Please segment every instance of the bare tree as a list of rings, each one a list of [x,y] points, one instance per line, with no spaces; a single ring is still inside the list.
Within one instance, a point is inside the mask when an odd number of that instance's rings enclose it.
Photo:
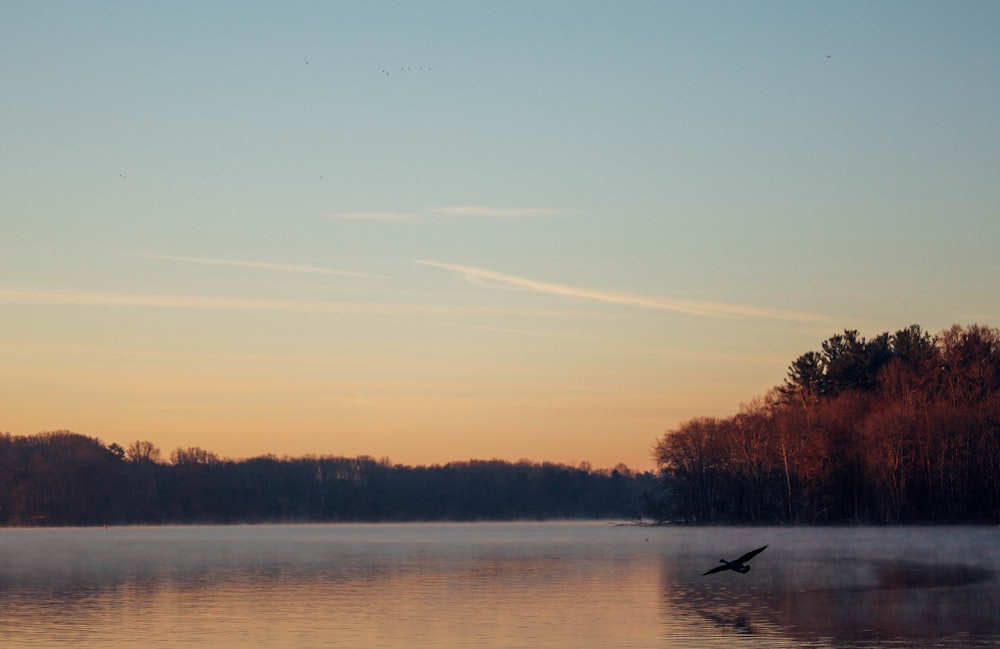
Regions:
[[[159,449],[151,442],[137,440],[129,445],[125,450],[124,457],[129,461],[136,464],[158,463],[161,454]]]
[[[178,448],[171,452],[170,459],[171,463],[175,465],[187,465],[192,464],[209,465],[219,463],[220,459],[215,453],[196,447],[190,447],[188,448]]]

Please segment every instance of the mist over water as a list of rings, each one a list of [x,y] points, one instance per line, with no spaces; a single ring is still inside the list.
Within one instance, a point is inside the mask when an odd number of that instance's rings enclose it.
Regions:
[[[665,607],[710,621],[723,633],[747,637],[775,634],[797,646],[875,647],[880,646],[992,646],[1000,641],[1000,620],[996,615],[1000,601],[997,591],[998,532],[996,528],[827,528],[747,529],[753,540],[743,546],[752,547],[757,540],[770,541],[769,549],[753,560],[747,579],[703,580],[683,570],[684,560],[673,563],[666,556],[662,564]],[[694,531],[707,550],[723,551],[719,544],[730,542],[742,530],[728,529],[715,540],[707,538],[713,530]]]
[[[601,522],[545,523],[268,526],[0,530],[0,644],[5,647],[455,647],[802,647],[963,647],[1000,645],[998,578],[1000,530],[991,527],[927,528],[724,528],[614,526]],[[748,575],[724,572],[702,577],[706,569],[767,543],[768,549],[752,560]]]

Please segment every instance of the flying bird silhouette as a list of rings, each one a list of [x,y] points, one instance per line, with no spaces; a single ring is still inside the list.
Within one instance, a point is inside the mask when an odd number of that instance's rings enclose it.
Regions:
[[[765,550],[768,546],[766,545],[757,549],[750,551],[731,562],[724,559],[720,559],[721,565],[711,569],[704,573],[703,576],[727,570],[732,570],[744,574],[750,571],[750,566],[745,564],[758,554]]]

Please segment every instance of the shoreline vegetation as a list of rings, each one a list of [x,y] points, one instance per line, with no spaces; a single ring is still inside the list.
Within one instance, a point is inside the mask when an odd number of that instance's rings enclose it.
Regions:
[[[268,455],[242,460],[225,459],[198,447],[175,449],[166,461],[152,441],[136,441],[125,447],[63,430],[28,436],[0,435],[0,527],[347,522],[488,521],[579,519],[612,519],[659,525],[700,524],[793,525],[997,523],[1000,519],[1000,329],[956,325],[933,336],[915,325],[868,340],[848,329],[791,362],[784,383],[725,418],[699,417],[666,432],[652,450],[658,471],[637,472],[625,466],[596,470],[587,465],[477,460],[428,466],[408,466],[370,457],[309,456],[294,458]]]
[[[523,461],[477,460],[429,466],[408,466],[370,457],[321,457],[280,458],[270,455],[241,460],[224,459],[201,448],[178,448],[163,462],[160,451],[151,441],[136,441],[125,448],[64,430],[29,436],[0,435],[0,527],[180,524],[213,524],[525,520],[631,518],[640,516],[643,494],[652,491],[656,476],[651,472],[637,473],[622,465],[610,470]]]
[[[916,325],[867,340],[851,329],[823,341],[820,351],[809,351],[791,362],[784,383],[725,418],[702,417],[686,421],[664,435],[653,450],[661,473],[657,496],[650,500],[653,520],[695,523],[792,524],[886,524],[997,523],[1000,519],[1000,330],[991,327],[955,325],[932,336]]]

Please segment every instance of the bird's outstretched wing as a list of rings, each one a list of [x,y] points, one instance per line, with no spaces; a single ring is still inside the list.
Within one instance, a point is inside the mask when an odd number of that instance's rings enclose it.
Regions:
[[[763,551],[769,546],[766,545],[764,546],[746,553],[737,559],[736,559],[735,563],[744,563],[748,561]]]
[[[702,576],[712,574],[726,570],[730,569],[727,564],[723,564],[711,569],[703,574]]]

